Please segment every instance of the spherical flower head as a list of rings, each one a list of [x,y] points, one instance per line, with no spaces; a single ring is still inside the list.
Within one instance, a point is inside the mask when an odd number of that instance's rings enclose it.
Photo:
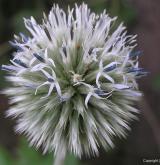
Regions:
[[[44,16],[43,22],[40,26],[32,16],[31,19],[24,19],[25,26],[32,36],[28,37],[21,33],[19,36],[15,36],[15,41],[10,43],[17,49],[12,60],[10,60],[11,64],[7,65],[2,65],[2,69],[10,72],[6,79],[14,84],[3,92],[10,97],[11,108],[7,112],[8,116],[17,117],[16,131],[20,133],[24,133],[28,138],[31,144],[36,146],[37,148],[42,147],[45,153],[52,150],[56,154],[61,153],[70,152],[80,157],[84,154],[89,156],[92,155],[98,155],[98,151],[101,146],[107,150],[114,147],[113,140],[114,137],[125,137],[128,130],[130,130],[129,124],[131,120],[136,119],[137,109],[133,107],[135,101],[139,100],[141,94],[138,89],[136,79],[146,74],[142,68],[138,68],[138,57],[141,52],[133,52],[136,42],[136,35],[127,35],[126,29],[121,23],[116,29],[114,25],[116,18],[112,18],[107,15],[105,10],[102,14],[98,15],[90,11],[85,3],[79,6],[75,5],[73,9],[68,8],[67,14],[58,5],[54,5],[48,16]]]

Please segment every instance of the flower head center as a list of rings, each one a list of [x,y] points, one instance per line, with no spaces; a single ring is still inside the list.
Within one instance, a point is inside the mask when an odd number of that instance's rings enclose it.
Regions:
[[[74,84],[80,82],[84,81],[83,76],[83,75],[78,74],[73,71],[70,71],[72,74],[71,78],[72,76],[71,80]]]

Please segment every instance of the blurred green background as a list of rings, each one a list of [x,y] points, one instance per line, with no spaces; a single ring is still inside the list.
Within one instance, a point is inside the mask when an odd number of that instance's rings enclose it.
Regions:
[[[138,165],[145,164],[144,159],[160,159],[160,100],[160,31],[160,0],[89,0],[84,2],[88,3],[90,8],[97,13],[101,13],[105,8],[111,16],[118,16],[118,20],[119,22],[123,21],[128,29],[129,33],[138,34],[138,50],[142,50],[144,53],[140,60],[141,66],[147,69],[150,73],[148,77],[143,78],[138,82],[140,87],[144,94],[144,97],[138,106],[141,112],[139,116],[139,121],[132,122],[132,130],[128,135],[127,139],[116,139],[116,145],[115,149],[106,153],[102,149],[100,152],[100,156],[97,158],[89,158],[83,157],[81,161],[72,155],[68,155],[65,161],[65,165]],[[58,3],[63,9],[66,9],[68,5],[73,6],[75,2],[79,4],[83,2],[79,0],[28,0],[0,0],[0,64],[8,63],[13,51],[14,51],[7,41],[12,40],[14,34],[21,32],[27,33],[23,23],[23,17],[28,18],[33,15],[40,23],[43,13],[43,12],[48,13],[54,3]],[[19,135],[15,135],[14,128],[15,121],[5,117],[5,112],[8,108],[8,98],[0,93],[0,165],[51,165],[53,161],[53,155],[49,154],[42,157],[41,150],[37,151],[33,148],[29,147],[28,143],[24,137]],[[4,80],[5,73],[4,71],[0,71],[0,90],[10,85]]]

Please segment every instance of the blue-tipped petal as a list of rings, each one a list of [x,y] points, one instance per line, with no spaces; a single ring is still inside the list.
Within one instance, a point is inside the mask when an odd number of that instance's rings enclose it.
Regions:
[[[143,53],[142,51],[133,51],[135,52],[131,52],[129,55],[130,58],[141,56]]]
[[[41,57],[41,56],[36,53],[33,53],[33,56],[37,58],[37,60],[39,60],[41,62],[45,63],[45,59]]]
[[[48,78],[48,82],[52,82],[50,83],[54,82],[54,79],[50,78]]]
[[[117,66],[117,64],[115,64],[111,66],[105,69],[104,68],[104,72],[108,72],[114,70]]]
[[[28,66],[20,60],[18,59],[14,59],[13,61],[19,65],[25,68],[28,68]]]

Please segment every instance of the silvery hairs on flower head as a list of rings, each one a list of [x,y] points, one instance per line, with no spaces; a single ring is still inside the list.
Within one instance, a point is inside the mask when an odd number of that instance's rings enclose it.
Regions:
[[[98,155],[98,151],[101,146],[106,149],[114,147],[113,140],[114,136],[125,137],[128,130],[130,130],[129,124],[131,120],[136,119],[137,109],[133,107],[134,102],[139,100],[141,93],[138,89],[136,79],[146,74],[144,70],[138,67],[138,56],[142,53],[133,51],[136,45],[136,35],[127,35],[126,29],[121,23],[115,30],[114,25],[116,18],[112,18],[107,15],[105,10],[102,14],[98,15],[90,11],[85,3],[79,6],[75,5],[73,9],[68,8],[67,14],[58,5],[54,5],[48,16],[44,15],[43,23],[39,25],[32,16],[30,19],[24,19],[25,26],[31,34],[30,38],[21,33],[19,36],[15,35],[15,41],[10,43],[17,49],[12,60],[10,60],[11,64],[7,65],[2,65],[2,69],[10,72],[6,79],[14,85],[3,92],[9,96],[12,105],[7,113],[8,116],[17,117],[16,131],[20,133],[24,133],[28,138],[31,144],[36,146],[37,148],[42,147],[45,153],[48,151],[52,151],[56,154],[60,153],[71,152],[80,157],[82,154],[89,155]]]

